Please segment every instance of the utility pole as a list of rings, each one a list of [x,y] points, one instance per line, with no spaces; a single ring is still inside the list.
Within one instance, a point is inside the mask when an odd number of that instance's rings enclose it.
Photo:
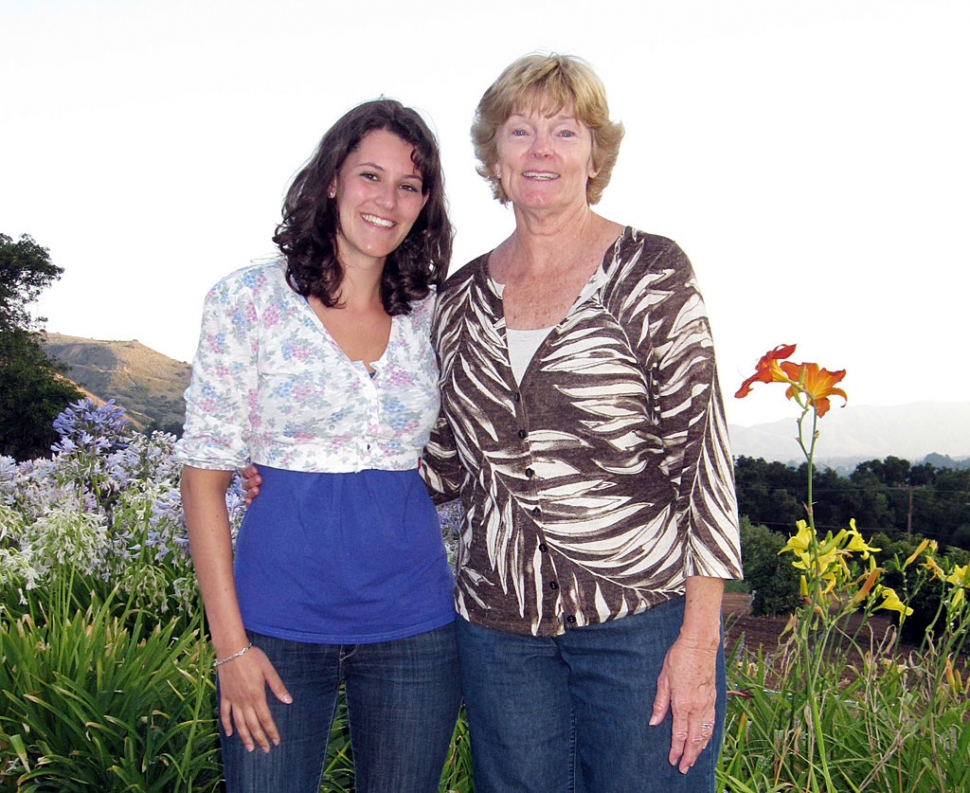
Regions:
[[[911,536],[912,534],[913,499],[914,486],[908,486],[909,496],[909,501],[907,523],[907,534]]]

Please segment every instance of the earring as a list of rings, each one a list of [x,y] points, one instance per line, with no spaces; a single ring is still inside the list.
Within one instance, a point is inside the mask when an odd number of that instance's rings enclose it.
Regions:
[[[336,195],[335,191],[331,189],[327,194],[329,199],[334,199]]]

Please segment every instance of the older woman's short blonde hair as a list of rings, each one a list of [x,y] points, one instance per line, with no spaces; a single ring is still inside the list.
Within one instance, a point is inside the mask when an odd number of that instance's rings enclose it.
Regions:
[[[476,171],[491,184],[494,197],[504,204],[509,200],[493,169],[498,159],[496,136],[499,127],[517,110],[538,110],[551,117],[565,108],[574,112],[576,118],[591,130],[593,164],[596,175],[588,179],[586,191],[588,204],[597,204],[610,180],[624,133],[623,124],[610,121],[605,87],[588,63],[574,56],[531,54],[520,58],[508,66],[484,94],[477,107],[471,131],[475,154],[479,162]]]

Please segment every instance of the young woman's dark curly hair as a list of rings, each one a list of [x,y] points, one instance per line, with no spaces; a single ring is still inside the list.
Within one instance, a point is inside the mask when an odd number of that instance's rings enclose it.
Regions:
[[[287,193],[282,212],[283,218],[273,239],[287,260],[287,279],[293,289],[305,297],[314,295],[327,307],[339,306],[339,289],[345,271],[337,258],[337,232],[339,225],[336,200],[328,197],[328,192],[345,160],[367,133],[376,130],[390,131],[414,147],[412,158],[422,177],[422,192],[428,199],[408,235],[398,248],[386,257],[381,284],[381,300],[388,315],[409,314],[411,302],[426,297],[432,285],[437,286],[443,281],[450,258],[453,233],[447,214],[438,146],[433,134],[415,111],[394,100],[380,99],[361,104],[344,115],[324,136],[312,157],[295,178]]]

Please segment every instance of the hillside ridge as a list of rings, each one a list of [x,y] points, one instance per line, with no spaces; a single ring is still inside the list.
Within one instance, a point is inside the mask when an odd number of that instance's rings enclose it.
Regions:
[[[184,403],[183,394],[189,383],[191,372],[191,364],[174,360],[134,340],[99,340],[47,332],[43,348],[51,355],[67,365],[66,376],[87,392],[104,401],[112,399],[124,409],[135,426],[143,430],[152,425],[174,432],[184,423]]]

